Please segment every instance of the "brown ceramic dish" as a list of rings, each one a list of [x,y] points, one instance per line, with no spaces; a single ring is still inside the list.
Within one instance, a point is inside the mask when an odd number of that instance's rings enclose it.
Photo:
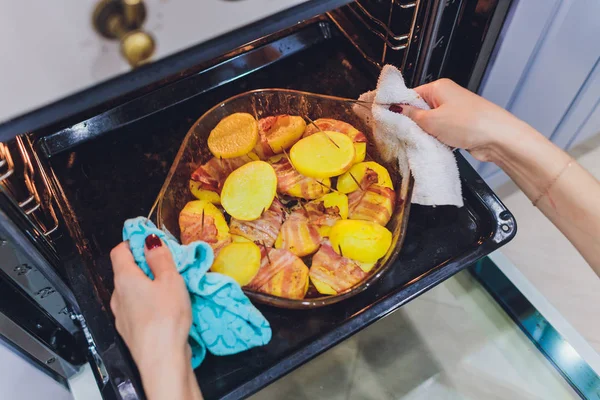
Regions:
[[[178,222],[179,213],[187,202],[194,199],[189,190],[190,175],[199,165],[208,161],[212,156],[207,145],[208,135],[220,120],[226,116],[238,112],[244,112],[252,114],[258,118],[281,114],[298,115],[315,120],[319,118],[334,118],[349,123],[364,133],[368,139],[367,158],[382,163],[388,170],[393,179],[397,197],[394,214],[387,227],[393,234],[392,244],[386,255],[380,259],[367,278],[355,286],[336,295],[328,296],[321,295],[311,286],[305,298],[301,300],[283,298],[244,289],[249,298],[255,301],[282,308],[297,309],[307,309],[329,305],[351,297],[365,290],[393,266],[403,244],[409,212],[413,180],[408,171],[404,171],[405,179],[401,176],[396,163],[384,163],[379,159],[371,129],[352,110],[354,103],[348,99],[284,89],[261,89],[240,94],[226,100],[212,108],[197,120],[186,135],[157,199],[155,219],[158,227],[169,232],[178,238],[180,233]]]

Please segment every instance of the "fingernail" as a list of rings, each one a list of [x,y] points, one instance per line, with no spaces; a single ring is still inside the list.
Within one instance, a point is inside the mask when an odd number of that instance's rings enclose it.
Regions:
[[[145,240],[146,249],[151,250],[162,246],[162,242],[160,238],[155,234],[150,234],[152,235],[147,236]]]
[[[389,111],[390,111],[401,114],[403,111],[403,107],[399,104],[393,104],[389,107]]]

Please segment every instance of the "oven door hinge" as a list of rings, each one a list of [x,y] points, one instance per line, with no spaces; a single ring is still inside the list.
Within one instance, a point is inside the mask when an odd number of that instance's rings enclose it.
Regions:
[[[88,328],[85,320],[81,314],[77,313],[71,312],[71,319],[79,323],[83,333],[84,333],[87,344],[88,351],[94,363],[90,363],[92,368],[101,381],[102,385],[106,385],[109,380],[109,376],[104,364],[104,363],[98,353],[96,345],[92,336]]]

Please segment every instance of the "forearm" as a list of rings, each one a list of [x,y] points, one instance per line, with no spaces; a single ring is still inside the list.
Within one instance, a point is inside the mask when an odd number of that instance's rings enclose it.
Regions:
[[[141,366],[140,371],[145,392],[149,400],[177,399],[188,400],[201,400],[203,399],[189,359],[183,355],[180,357],[175,357],[171,360],[157,360],[155,365],[149,365]]]
[[[529,126],[523,123],[516,126],[510,137],[495,146],[490,158],[505,171],[532,201],[536,201],[537,206],[561,231],[569,239],[600,277],[600,183],[567,154]]]

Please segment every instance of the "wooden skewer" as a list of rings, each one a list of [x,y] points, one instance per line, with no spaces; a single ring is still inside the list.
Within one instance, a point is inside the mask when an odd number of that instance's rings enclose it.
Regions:
[[[338,244],[338,248],[341,256],[344,257],[341,246],[341,244]]]
[[[272,264],[269,254],[269,251],[266,246],[264,242],[264,240],[262,240],[261,243],[262,245],[265,250],[267,259],[268,259],[269,265],[273,265]]]
[[[205,211],[203,208],[202,213],[201,226],[201,230],[203,230],[204,226],[205,215]]]
[[[323,131],[321,129],[314,121],[307,116],[306,118],[308,119],[310,123],[316,127],[319,131],[319,132],[324,134],[329,141],[335,145],[338,149],[340,148],[334,140],[332,139]]]
[[[354,177],[354,175],[350,172],[349,174],[354,181],[358,186],[360,190],[364,190],[363,189],[361,185],[358,180]]]
[[[302,209],[307,213],[308,213],[308,212],[305,206],[299,198],[299,203]]]
[[[316,179],[315,180],[316,182],[322,186],[330,190],[331,191],[337,192],[337,190],[332,188],[328,186]]]

